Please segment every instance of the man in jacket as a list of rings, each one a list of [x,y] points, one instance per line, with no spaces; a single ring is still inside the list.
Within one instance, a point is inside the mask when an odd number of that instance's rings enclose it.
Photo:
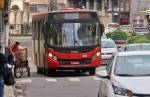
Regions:
[[[9,64],[14,65],[14,58],[16,51],[20,50],[19,49],[19,45],[20,43],[19,42],[15,42],[10,48],[9,46],[8,53],[8,60]]]
[[[4,65],[6,64],[7,60],[6,56],[2,53],[0,52],[0,97],[3,97],[4,95],[4,82],[3,78],[4,70]],[[0,50],[1,52],[1,44],[0,46]]]

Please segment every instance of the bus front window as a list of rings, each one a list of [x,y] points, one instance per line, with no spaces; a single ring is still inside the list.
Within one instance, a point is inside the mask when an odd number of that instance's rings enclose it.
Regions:
[[[55,24],[57,23],[53,24],[52,24],[49,31],[48,41],[49,45],[62,46],[87,46],[94,45],[98,44],[99,36],[98,32],[99,30],[98,23],[61,23]]]

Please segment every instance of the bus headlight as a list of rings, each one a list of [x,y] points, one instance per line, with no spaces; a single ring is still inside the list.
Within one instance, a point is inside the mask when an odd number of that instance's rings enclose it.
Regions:
[[[50,53],[49,52],[49,57],[53,58],[52,57],[54,56]]]
[[[101,54],[102,53],[98,52],[93,56],[92,60],[93,60],[100,56]]]
[[[96,55],[97,57],[100,56],[100,52],[97,52]]]
[[[56,61],[57,61],[57,57],[50,53],[48,54],[49,56],[50,57]]]

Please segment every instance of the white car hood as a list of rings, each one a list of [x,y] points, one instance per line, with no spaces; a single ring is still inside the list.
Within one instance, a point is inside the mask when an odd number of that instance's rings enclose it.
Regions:
[[[150,94],[150,76],[140,77],[119,77],[116,76],[112,77],[114,85],[118,86],[122,88],[127,89],[131,91],[136,94]]]
[[[113,53],[117,52],[117,48],[102,48],[102,53]]]

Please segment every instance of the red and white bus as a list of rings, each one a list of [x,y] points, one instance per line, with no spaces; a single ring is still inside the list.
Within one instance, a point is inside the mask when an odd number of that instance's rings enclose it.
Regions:
[[[100,44],[101,36],[103,32],[103,26],[99,19],[98,13],[95,11],[75,9],[63,9],[65,10],[60,10],[52,12],[34,15],[33,18],[32,24],[33,38],[33,60],[37,67],[37,72],[39,73],[43,73],[43,72],[47,75],[48,75],[57,71],[55,70],[74,70],[80,72],[90,71],[89,72],[90,76],[91,75],[95,74],[95,68],[101,65],[101,46]]]

